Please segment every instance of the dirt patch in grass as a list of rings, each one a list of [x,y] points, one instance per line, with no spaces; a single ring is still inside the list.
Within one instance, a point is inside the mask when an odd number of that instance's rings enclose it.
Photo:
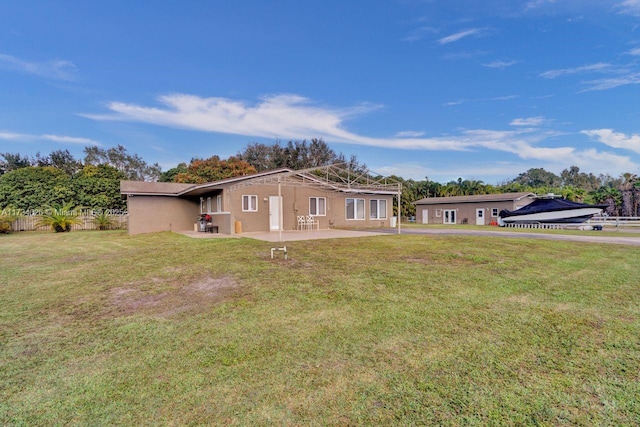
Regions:
[[[240,287],[236,280],[230,277],[221,277],[217,278],[206,276],[187,283],[171,283],[158,278],[152,278],[145,282],[133,283],[126,286],[112,289],[111,296],[113,305],[123,314],[146,313],[165,317],[188,311],[204,311],[213,305],[231,300],[239,295]]]

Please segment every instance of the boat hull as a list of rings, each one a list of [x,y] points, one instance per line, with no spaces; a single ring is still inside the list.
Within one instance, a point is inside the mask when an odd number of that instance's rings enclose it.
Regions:
[[[585,207],[583,208],[541,212],[521,215],[516,215],[500,218],[505,224],[514,223],[582,223],[587,221],[597,214],[601,213],[602,209],[591,207]]]

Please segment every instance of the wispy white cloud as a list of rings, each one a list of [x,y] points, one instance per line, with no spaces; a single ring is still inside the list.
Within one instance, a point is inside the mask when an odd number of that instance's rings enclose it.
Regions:
[[[556,0],[531,0],[526,3],[525,8],[526,11],[540,8],[549,4],[553,4],[556,3]]]
[[[309,134],[346,141],[358,140],[358,137],[343,129],[341,124],[350,117],[371,111],[380,107],[372,104],[362,104],[349,108],[335,108],[318,106],[306,98],[296,95],[284,94],[265,97],[253,105],[243,101],[215,97],[207,98],[184,94],[174,94],[158,97],[161,107],[148,107],[118,102],[112,102],[107,105],[114,114],[82,114],[91,119],[141,122],[176,128],[180,128],[211,132],[264,137],[306,138]]]
[[[640,47],[636,47],[627,52],[629,55],[636,56],[640,56]]]
[[[94,145],[101,146],[102,144],[95,140],[87,138],[67,136],[62,135],[44,134],[38,135],[34,134],[30,134],[6,132],[0,132],[0,140],[15,141],[19,142],[22,141],[28,142],[33,141],[43,141],[41,140],[51,141],[63,144],[73,144]]]
[[[543,117],[541,116],[536,116],[538,117],[521,118],[517,118],[511,121],[509,125],[516,126],[525,126],[529,127],[534,126],[539,126],[543,124],[548,121]]]
[[[604,70],[610,69],[612,65],[608,63],[597,63],[578,67],[553,70],[546,71],[540,74],[540,76],[545,78],[552,79],[562,76],[567,75],[581,74],[585,73],[594,72],[601,72]]]
[[[618,76],[610,77],[582,82],[587,87],[580,92],[596,91],[612,89],[618,87],[628,85],[640,84],[640,73],[634,72],[627,72]]]
[[[450,35],[442,38],[438,39],[438,44],[443,45],[455,42],[467,37],[474,36],[479,36],[483,35],[487,32],[487,28],[470,28]]]
[[[476,50],[474,51],[462,51],[458,52],[448,53],[444,55],[444,59],[451,60],[466,60],[471,59],[475,57],[486,55],[489,53],[488,51]]]
[[[0,139],[3,140],[10,140],[8,141],[25,139],[26,135],[17,133],[5,132],[0,132]]]
[[[452,106],[461,105],[467,103],[473,103],[495,101],[506,101],[516,99],[520,97],[517,95],[508,95],[504,96],[501,96],[489,98],[469,99],[464,99],[453,101],[447,102],[442,105],[448,106]]]
[[[504,96],[500,96],[491,98],[489,98],[483,100],[492,101],[505,101],[519,98],[519,96],[517,95],[508,95]]]
[[[425,135],[425,131],[402,131],[395,134],[395,137],[401,138],[410,137],[421,137]]]
[[[619,148],[629,150],[640,154],[640,134],[627,135],[623,133],[613,131],[612,129],[596,129],[594,130],[584,130],[582,133],[608,146],[615,148]]]
[[[620,3],[616,6],[619,11],[619,13],[626,14],[634,16],[640,16],[640,0],[625,0]]]
[[[576,150],[571,157],[571,164],[597,174],[620,174],[624,172],[637,170],[640,166],[627,156],[622,156],[614,153],[599,151],[592,148],[583,150]],[[556,159],[556,164],[559,164],[561,159]]]
[[[491,62],[483,64],[481,64],[485,67],[492,68],[496,68],[500,69],[509,67],[518,63],[520,61],[512,60],[496,60]]]
[[[57,142],[65,144],[101,145],[101,144],[94,140],[87,138],[66,136],[54,135],[49,134],[45,134],[40,136],[41,139],[46,140]]]
[[[640,72],[635,71],[631,66],[616,66],[609,63],[597,63],[578,67],[546,71],[540,74],[541,77],[552,79],[562,76],[590,73],[597,73],[608,74],[605,77],[580,82],[585,87],[580,92],[596,91],[612,89],[621,86],[635,84],[640,84]],[[634,50],[627,53],[640,55],[640,49]]]
[[[76,79],[77,68],[72,62],[64,60],[57,59],[45,62],[30,62],[10,55],[0,54],[0,67],[5,68],[54,80],[72,81]]]

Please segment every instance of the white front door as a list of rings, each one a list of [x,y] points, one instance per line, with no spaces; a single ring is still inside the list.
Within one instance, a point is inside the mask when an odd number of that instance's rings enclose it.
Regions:
[[[477,209],[476,210],[476,225],[485,225],[484,213],[484,209],[480,208],[479,208]]]
[[[422,209],[422,224],[428,224],[428,209]]]
[[[280,198],[277,196],[269,196],[269,222],[271,231],[275,231],[280,230]]]

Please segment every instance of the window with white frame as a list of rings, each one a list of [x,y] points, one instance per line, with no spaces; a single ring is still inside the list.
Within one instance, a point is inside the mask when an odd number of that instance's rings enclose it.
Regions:
[[[370,219],[387,219],[387,199],[371,199],[370,202]]]
[[[498,208],[492,208],[491,215],[493,217],[497,217],[498,215]]]
[[[365,220],[365,199],[346,198],[346,220]]]
[[[221,195],[217,195],[216,198],[216,212],[222,212],[222,197]]]
[[[439,218],[440,216],[441,218],[442,213],[442,209],[436,209],[435,212],[435,216]]]
[[[254,212],[258,210],[257,205],[257,195],[243,195],[242,198],[242,211],[245,212]]]
[[[212,212],[212,199],[211,197],[207,197],[207,212]]]
[[[309,202],[309,215],[316,216],[326,216],[326,197],[310,197]]]
[[[205,213],[205,200],[202,196],[200,199],[200,213]]]

